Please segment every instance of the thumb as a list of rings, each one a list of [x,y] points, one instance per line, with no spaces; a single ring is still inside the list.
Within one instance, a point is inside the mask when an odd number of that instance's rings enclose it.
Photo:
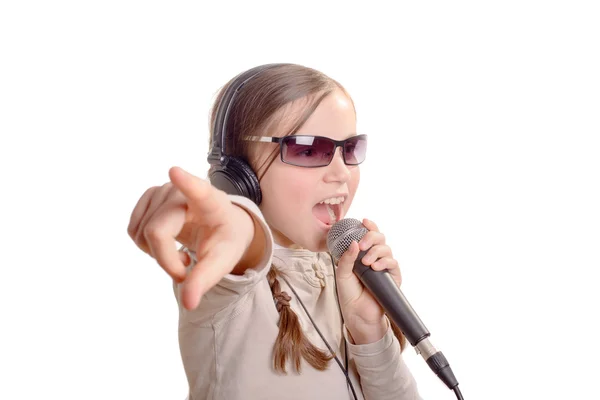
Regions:
[[[359,253],[359,247],[357,241],[351,241],[350,245],[344,254],[340,258],[338,262],[338,266],[337,270],[338,278],[345,279],[350,278],[353,274],[353,267]]]

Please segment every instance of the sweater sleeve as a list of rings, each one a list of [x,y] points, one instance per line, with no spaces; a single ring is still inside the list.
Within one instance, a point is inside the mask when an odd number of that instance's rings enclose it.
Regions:
[[[349,352],[354,361],[358,373],[365,400],[422,400],[418,392],[416,382],[402,357],[400,345],[388,323],[388,329],[383,338],[376,342],[368,344],[355,345],[348,339],[348,332],[344,328],[344,334],[348,343]]]
[[[180,314],[180,324],[188,322],[200,325],[213,323],[225,316],[229,315],[234,306],[247,294],[256,287],[257,283],[266,277],[272,260],[274,246],[272,234],[258,206],[246,197],[230,195],[229,198],[233,203],[247,211],[262,230],[257,230],[255,234],[264,234],[266,243],[264,255],[255,267],[249,268],[241,275],[226,274],[220,282],[203,295],[198,307],[193,310],[188,310],[183,307],[181,302],[179,286],[174,283],[174,292],[178,303]],[[196,261],[194,252],[188,251],[192,259],[191,268]]]

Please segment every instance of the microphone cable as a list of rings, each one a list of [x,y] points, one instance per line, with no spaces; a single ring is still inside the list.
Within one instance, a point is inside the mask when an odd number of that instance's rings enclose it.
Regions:
[[[456,394],[457,400],[464,400],[464,399],[460,390],[457,384],[454,389],[454,393]]]

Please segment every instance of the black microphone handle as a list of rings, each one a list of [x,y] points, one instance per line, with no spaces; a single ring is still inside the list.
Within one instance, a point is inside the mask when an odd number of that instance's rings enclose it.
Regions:
[[[434,373],[441,379],[448,388],[453,389],[458,386],[458,382],[451,369],[447,360],[441,351],[437,350],[429,341],[430,332],[429,332],[397,285],[390,273],[386,271],[376,271],[360,262],[369,250],[360,252],[354,264],[353,271],[364,285],[383,308],[388,316],[400,329],[410,343],[425,360]]]
[[[368,249],[360,252],[354,264],[353,270],[363,284],[383,308],[392,321],[398,326],[412,346],[414,347],[422,340],[431,334],[416,313],[388,271],[376,271],[369,267],[364,265],[361,261],[368,251]]]

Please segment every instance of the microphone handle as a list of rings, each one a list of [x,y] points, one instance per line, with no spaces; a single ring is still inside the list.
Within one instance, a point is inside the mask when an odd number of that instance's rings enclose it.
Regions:
[[[388,271],[376,271],[369,267],[362,264],[361,260],[369,250],[360,252],[354,264],[353,272],[357,275],[362,283],[370,292],[377,301],[383,308],[388,316],[400,329],[410,343],[423,358],[431,369],[444,383],[450,390],[458,386],[458,382],[451,369],[445,356],[431,344],[429,339],[430,333],[418,316]]]
[[[416,313],[391,276],[388,271],[376,271],[362,264],[361,260],[368,251],[368,249],[360,252],[354,264],[353,271],[364,285],[383,308],[390,319],[397,325],[414,348],[421,341],[431,334]]]

